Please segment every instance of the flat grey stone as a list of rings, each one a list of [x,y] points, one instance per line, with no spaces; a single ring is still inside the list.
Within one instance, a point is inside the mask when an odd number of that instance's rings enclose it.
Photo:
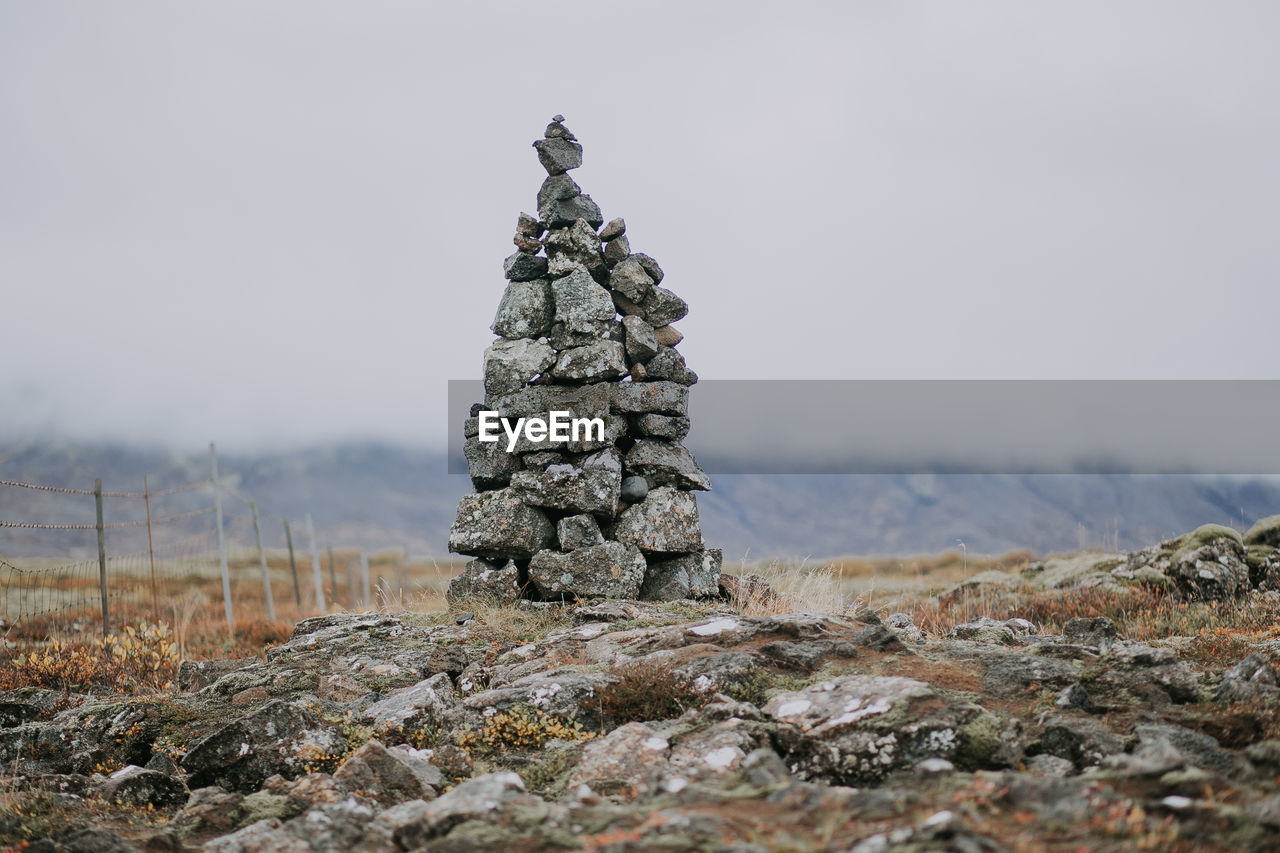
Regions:
[[[449,533],[449,548],[451,552],[473,556],[502,558],[526,558],[552,545],[555,538],[555,527],[541,510],[525,504],[516,491],[509,487],[501,490],[465,495],[459,502],[455,520]]]
[[[623,317],[622,324],[625,335],[626,356],[630,363],[643,363],[654,357],[658,352],[658,346],[652,327],[640,317],[632,316]]]
[[[508,279],[514,281],[527,281],[541,278],[547,274],[547,259],[522,251],[518,251],[505,259],[503,264],[504,276]]]
[[[640,594],[641,600],[662,601],[709,598],[717,596],[719,592],[719,578],[722,566],[722,552],[718,549],[707,549],[676,557],[649,562],[644,582]]]
[[[542,278],[530,281],[512,281],[507,285],[490,329],[498,336],[510,339],[528,338],[533,339],[544,337],[550,333],[555,308],[550,282]]]
[[[628,257],[617,263],[610,273],[609,284],[612,289],[643,308],[645,300],[653,294],[653,281],[634,257]],[[658,312],[662,313],[669,301],[664,302],[660,299],[655,305]],[[652,324],[653,325],[666,325],[667,321]]]
[[[658,485],[674,486],[686,490],[709,490],[711,486],[709,477],[700,468],[690,452],[681,445],[660,440],[649,439],[638,441],[627,453],[625,459],[626,473],[644,476]]]
[[[531,583],[545,596],[567,594],[583,597],[635,598],[639,593],[646,569],[645,561],[637,547],[617,541],[607,541],[602,544],[565,553],[547,550],[539,552],[530,562],[529,573]]]
[[[681,319],[687,315],[688,311],[687,303],[671,291],[664,288],[655,286],[641,304],[646,321],[655,327],[666,326]]]
[[[651,489],[643,501],[634,504],[623,510],[609,535],[618,541],[633,544],[646,554],[689,553],[702,549],[702,540],[694,494],[669,487]]]
[[[658,381],[637,383],[619,383],[610,385],[611,405],[614,411],[624,414],[660,414],[684,417],[687,413],[688,397],[688,388],[672,382]]]
[[[604,539],[594,515],[584,513],[560,519],[557,523],[558,538],[561,550],[570,551],[603,544]]]
[[[673,347],[659,347],[657,354],[644,363],[649,380],[668,380],[687,386],[695,384],[698,380],[697,374],[687,368],[684,358]]]
[[[537,152],[538,159],[548,174],[554,175],[563,173],[581,166],[583,155],[583,149],[580,144],[563,138],[552,138],[535,141],[533,145]]]
[[[553,465],[542,471],[519,471],[512,475],[511,488],[527,505],[577,513],[591,513],[611,518],[617,513],[620,498],[621,477],[618,473],[602,470],[587,470],[571,465]]]
[[[648,414],[635,417],[634,424],[635,434],[655,438],[678,442],[683,440],[689,433],[691,425],[689,418],[685,417],[677,417],[653,414]]]
[[[556,353],[551,347],[541,342],[529,339],[506,340],[502,339],[494,343],[485,351],[483,365],[484,381],[487,398],[511,393],[523,388],[530,380],[546,371],[555,363]]]
[[[628,373],[623,344],[613,341],[598,341],[593,343],[564,350],[560,354],[552,371],[555,378],[577,382],[592,382],[619,377]]]

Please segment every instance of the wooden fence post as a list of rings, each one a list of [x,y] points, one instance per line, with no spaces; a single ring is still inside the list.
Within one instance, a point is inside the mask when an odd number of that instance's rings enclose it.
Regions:
[[[103,506],[102,479],[98,477],[95,481],[96,524],[99,564],[99,573],[102,619],[102,628],[104,637],[108,635],[109,627],[108,598],[108,592],[106,568],[105,532]]]
[[[368,556],[366,551],[362,549],[360,553],[361,575],[361,585],[362,605],[367,608],[371,606],[371,597]]]
[[[316,607],[319,613],[324,613],[326,608],[320,559],[316,541],[313,521],[309,512],[305,517],[305,522],[309,539],[309,545],[312,559],[313,579]]]
[[[225,613],[229,637],[234,635],[234,625],[226,541],[224,535],[222,506],[215,443],[210,442],[211,472],[215,501],[215,510],[217,537],[220,555],[220,564]]]
[[[330,587],[330,592],[332,600],[336,603],[339,599],[339,593],[337,583],[333,551],[331,544],[326,544],[331,586]]]
[[[153,615],[157,626],[160,622],[154,551],[152,533],[148,479],[144,473],[144,499],[146,514],[148,549],[150,568],[151,589],[153,602]]]
[[[301,610],[301,596],[294,549],[289,522],[287,518],[283,522],[288,552],[296,606]]]
[[[268,619],[272,621],[276,619],[266,556],[263,546],[258,513],[256,502],[251,500],[250,504],[264,590],[265,603]]]

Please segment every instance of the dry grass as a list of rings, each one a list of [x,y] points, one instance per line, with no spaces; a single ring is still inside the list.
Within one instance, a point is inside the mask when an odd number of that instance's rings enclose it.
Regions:
[[[35,687],[72,692],[87,692],[98,686],[122,693],[167,690],[175,680],[180,659],[168,624],[130,626],[118,635],[66,641],[54,641],[42,647],[21,651],[6,650],[0,660],[0,689]]]
[[[898,608],[910,614],[918,627],[933,634],[944,634],[955,626],[984,616],[996,619],[1018,617],[1030,620],[1045,631],[1058,632],[1071,619],[1083,617],[1105,617],[1113,620],[1122,636],[1143,641],[1216,634],[1219,647],[1227,635],[1252,644],[1280,636],[1280,604],[1260,599],[1244,606],[1237,602],[1189,601],[1170,593],[1143,587],[1129,587],[1123,592],[1097,587],[1058,590],[989,590],[950,602],[929,595],[894,602]]]
[[[744,565],[738,575],[751,585],[750,577],[755,576],[767,582],[770,592],[748,593],[734,598],[732,603],[736,610],[745,616],[765,616],[786,613],[804,612],[817,613],[842,613],[850,603],[845,593],[845,585],[839,572],[831,566],[811,566],[806,563],[787,563],[775,561],[765,564],[758,564],[749,568]]]

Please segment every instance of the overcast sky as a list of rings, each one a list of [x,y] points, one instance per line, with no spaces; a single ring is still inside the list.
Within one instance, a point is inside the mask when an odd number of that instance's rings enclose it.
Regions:
[[[517,213],[531,210],[544,174],[530,146],[553,113],[562,113],[587,150],[577,180],[609,217],[625,216],[633,249],[657,257],[671,287],[691,304],[681,351],[703,378],[1279,378],[1280,5],[1270,2],[673,3],[82,2],[0,0],[0,437],[164,441],[176,448],[290,446],[355,437],[443,444],[447,378],[478,378]]]

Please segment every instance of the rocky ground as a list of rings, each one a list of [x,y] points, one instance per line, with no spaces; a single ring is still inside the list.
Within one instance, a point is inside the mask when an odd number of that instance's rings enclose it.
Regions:
[[[564,606],[528,603],[441,614],[336,613],[299,622],[289,640],[258,658],[183,663],[177,690],[149,696],[78,695],[26,687],[0,695],[0,756],[4,770],[0,841],[30,850],[386,851],[553,850],[627,851],[1132,850],[1267,850],[1280,848],[1280,690],[1275,663],[1280,593],[1266,589],[1278,548],[1204,527],[1165,546],[1116,558],[1094,555],[1029,564],[1020,573],[988,573],[950,590],[914,613],[877,613],[855,604],[834,614],[785,613],[787,601],[726,576],[738,599],[657,604],[615,600]],[[1191,601],[1207,615],[1228,608],[1271,623],[1270,629],[1230,635],[1208,655],[1203,637],[1130,638],[1144,620],[1085,616],[1046,629],[1034,616],[1036,603],[1063,592]],[[942,631],[934,617],[991,593],[1008,616],[959,622]]]

